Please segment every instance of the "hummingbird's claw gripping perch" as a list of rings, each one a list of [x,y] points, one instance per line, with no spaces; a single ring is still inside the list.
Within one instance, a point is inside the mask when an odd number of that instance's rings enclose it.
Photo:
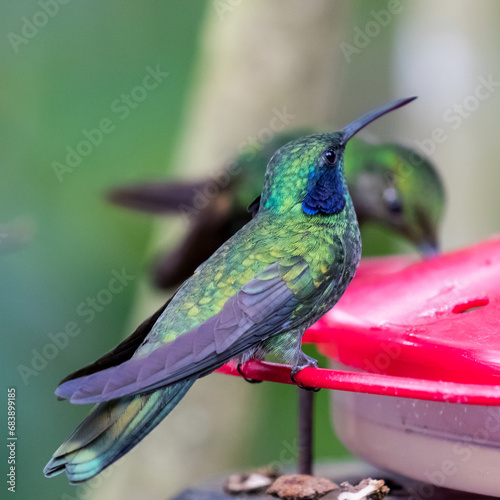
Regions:
[[[295,377],[297,373],[307,366],[297,366],[292,368],[290,377],[292,382],[297,385],[300,389],[303,389],[309,391],[317,392],[321,389],[320,388],[304,386],[303,384],[296,381]]]
[[[245,381],[252,384],[255,384],[263,382],[262,380],[251,379],[247,377],[246,376],[242,370],[242,363],[238,363],[237,368],[237,370],[238,372]]]

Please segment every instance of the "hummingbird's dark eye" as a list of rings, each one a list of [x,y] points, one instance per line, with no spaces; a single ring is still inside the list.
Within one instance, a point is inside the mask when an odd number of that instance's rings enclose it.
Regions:
[[[391,214],[396,215],[400,215],[403,211],[403,206],[401,201],[398,197],[398,193],[394,187],[384,189],[383,195],[387,208]]]
[[[392,214],[397,215],[401,214],[403,210],[403,208],[402,204],[399,200],[395,200],[395,201],[389,204],[388,207],[389,210]]]
[[[326,164],[333,167],[337,159],[337,155],[335,149],[333,148],[329,148],[325,150],[323,154],[323,158]]]

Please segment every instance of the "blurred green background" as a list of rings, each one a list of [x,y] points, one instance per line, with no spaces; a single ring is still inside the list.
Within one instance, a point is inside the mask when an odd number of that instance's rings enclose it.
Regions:
[[[216,374],[199,382],[174,414],[105,476],[84,487],[70,487],[63,475],[48,481],[41,470],[55,449],[72,431],[90,409],[56,401],[53,391],[59,379],[111,349],[165,298],[149,289],[147,265],[161,247],[173,243],[183,229],[178,221],[154,225],[152,218],[109,206],[103,199],[104,190],[117,184],[208,172],[234,156],[237,146],[268,123],[275,108],[294,114],[290,127],[337,128],[377,104],[415,93],[421,98],[404,112],[374,125],[370,130],[384,140],[400,140],[429,154],[443,176],[448,193],[448,211],[442,234],[445,249],[473,243],[498,230],[500,170],[496,167],[500,146],[496,139],[500,107],[499,4],[493,1],[459,2],[337,1],[145,1],[70,2],[21,0],[1,4],[0,148],[0,257],[2,356],[0,366],[6,402],[8,386],[17,391],[17,498],[166,498],[177,490],[228,469],[274,462],[293,463],[296,456],[296,389],[263,384],[256,386]],[[331,431],[327,391],[318,393],[316,447],[318,459],[341,458],[348,454]],[[376,228],[366,228],[363,241],[368,254],[407,248]],[[77,150],[87,130],[96,142],[73,170],[56,173],[53,162],[65,163],[69,147]],[[163,74],[155,89],[132,92],[152,70]],[[113,273],[129,275],[121,292],[107,292]],[[483,78],[493,83],[485,100],[471,99]],[[430,139],[436,127],[445,130],[446,139],[439,143]],[[72,337],[57,335],[70,323],[79,333]],[[110,133],[91,132],[106,118]],[[130,92],[137,97],[123,107]],[[61,346],[50,348],[57,338]]]

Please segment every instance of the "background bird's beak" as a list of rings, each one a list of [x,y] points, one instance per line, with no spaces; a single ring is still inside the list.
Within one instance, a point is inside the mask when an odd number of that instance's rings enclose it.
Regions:
[[[429,238],[429,239],[422,241],[418,244],[418,249],[421,254],[424,258],[431,258],[436,256],[440,254],[439,245],[436,238]]]
[[[362,129],[375,120],[389,112],[404,106],[417,98],[416,96],[398,100],[378,108],[362,116],[342,129],[343,137],[343,143],[344,145],[356,134]]]

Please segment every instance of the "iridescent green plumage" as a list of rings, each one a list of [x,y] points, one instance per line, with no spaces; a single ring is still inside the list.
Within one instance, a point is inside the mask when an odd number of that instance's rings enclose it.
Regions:
[[[99,403],[88,418],[56,452],[44,471],[49,476],[65,471],[72,482],[79,482],[90,478],[112,463],[138,442],[174,408],[194,382],[232,359],[243,361],[273,352],[292,365],[292,376],[305,366],[316,366],[317,362],[301,351],[301,340],[305,330],[337,302],[354,276],[361,255],[361,243],[355,211],[345,182],[343,154],[347,141],[358,131],[376,118],[413,100],[406,98],[362,117],[339,132],[305,137],[289,143],[278,150],[269,162],[257,216],[225,243],[185,282],[171,300],[155,315],[140,326],[132,336],[103,358],[66,378],[56,391],[57,395],[74,403]]]
[[[115,203],[150,212],[182,213],[189,217],[189,232],[179,246],[155,264],[153,281],[162,288],[170,288],[182,282],[225,241],[251,219],[246,207],[261,193],[266,167],[273,153],[287,143],[313,132],[305,130],[279,134],[258,150],[251,149],[243,153],[225,169],[210,178],[198,182],[164,183],[146,184],[114,189],[109,196]],[[386,227],[409,240],[424,254],[434,253],[438,246],[438,228],[443,214],[444,194],[442,183],[435,169],[430,162],[419,153],[399,144],[378,144],[354,137],[344,155],[345,176],[360,225],[366,222],[373,222]]]

